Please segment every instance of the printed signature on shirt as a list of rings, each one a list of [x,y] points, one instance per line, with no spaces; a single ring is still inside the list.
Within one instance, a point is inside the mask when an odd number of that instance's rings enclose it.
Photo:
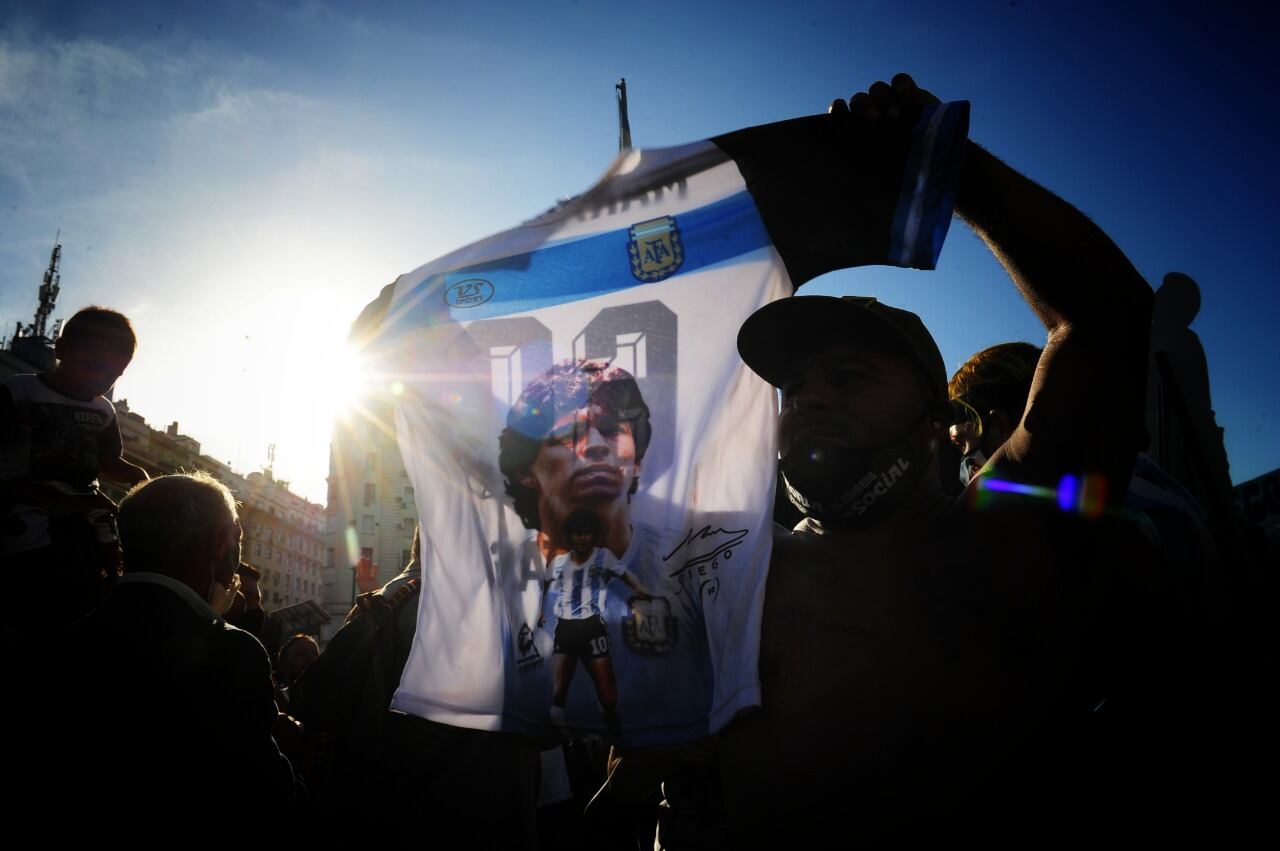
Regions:
[[[686,560],[669,575],[673,578],[683,581],[689,580],[695,571],[700,575],[705,575],[709,564],[712,570],[719,568],[719,560],[732,558],[734,549],[739,546],[748,534],[749,530],[727,530],[707,525],[698,530],[691,529],[682,541],[669,553],[662,558],[664,562],[670,561],[679,554],[690,555],[690,546],[708,540],[714,545],[710,551],[694,555]]]

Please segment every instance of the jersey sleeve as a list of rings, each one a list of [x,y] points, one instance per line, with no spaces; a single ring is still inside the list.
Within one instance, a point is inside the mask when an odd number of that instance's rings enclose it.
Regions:
[[[615,579],[619,579],[623,577],[627,571],[624,565],[607,549],[603,549],[604,557],[601,563],[601,571],[607,575]]]
[[[795,287],[828,271],[860,265],[889,265],[933,269],[951,218],[968,125],[967,101],[931,106],[917,120],[888,123],[872,132],[846,115],[817,115],[741,130],[711,139],[736,162]]]

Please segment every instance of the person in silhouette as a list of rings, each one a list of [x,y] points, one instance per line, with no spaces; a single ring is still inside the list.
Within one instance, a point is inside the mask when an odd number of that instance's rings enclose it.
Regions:
[[[1151,341],[1152,364],[1148,387],[1148,428],[1152,436],[1148,455],[1184,485],[1223,530],[1233,528],[1234,498],[1222,428],[1217,425],[1211,401],[1207,361],[1202,344],[1190,325],[1202,307],[1199,285],[1186,274],[1171,272],[1164,277],[1162,285],[1155,293]]]

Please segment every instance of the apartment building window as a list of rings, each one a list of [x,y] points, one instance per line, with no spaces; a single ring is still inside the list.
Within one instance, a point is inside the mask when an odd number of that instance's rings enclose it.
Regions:
[[[364,488],[364,505],[372,505],[376,500],[376,484],[372,483],[365,483]]]
[[[373,515],[362,515],[362,524],[361,529],[362,533],[370,534],[374,532],[374,519]]]
[[[365,472],[374,472],[376,469],[376,453],[367,453],[365,460]]]
[[[414,497],[414,489],[410,486],[406,486],[404,489],[404,494],[403,499],[406,504],[412,504]]]

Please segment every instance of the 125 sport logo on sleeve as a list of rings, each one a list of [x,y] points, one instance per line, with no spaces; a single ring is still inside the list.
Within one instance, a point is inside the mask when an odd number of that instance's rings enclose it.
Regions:
[[[444,300],[450,307],[463,308],[470,308],[479,306],[489,301],[495,293],[495,289],[492,283],[484,279],[478,278],[472,278],[455,283],[447,289],[444,295]]]

